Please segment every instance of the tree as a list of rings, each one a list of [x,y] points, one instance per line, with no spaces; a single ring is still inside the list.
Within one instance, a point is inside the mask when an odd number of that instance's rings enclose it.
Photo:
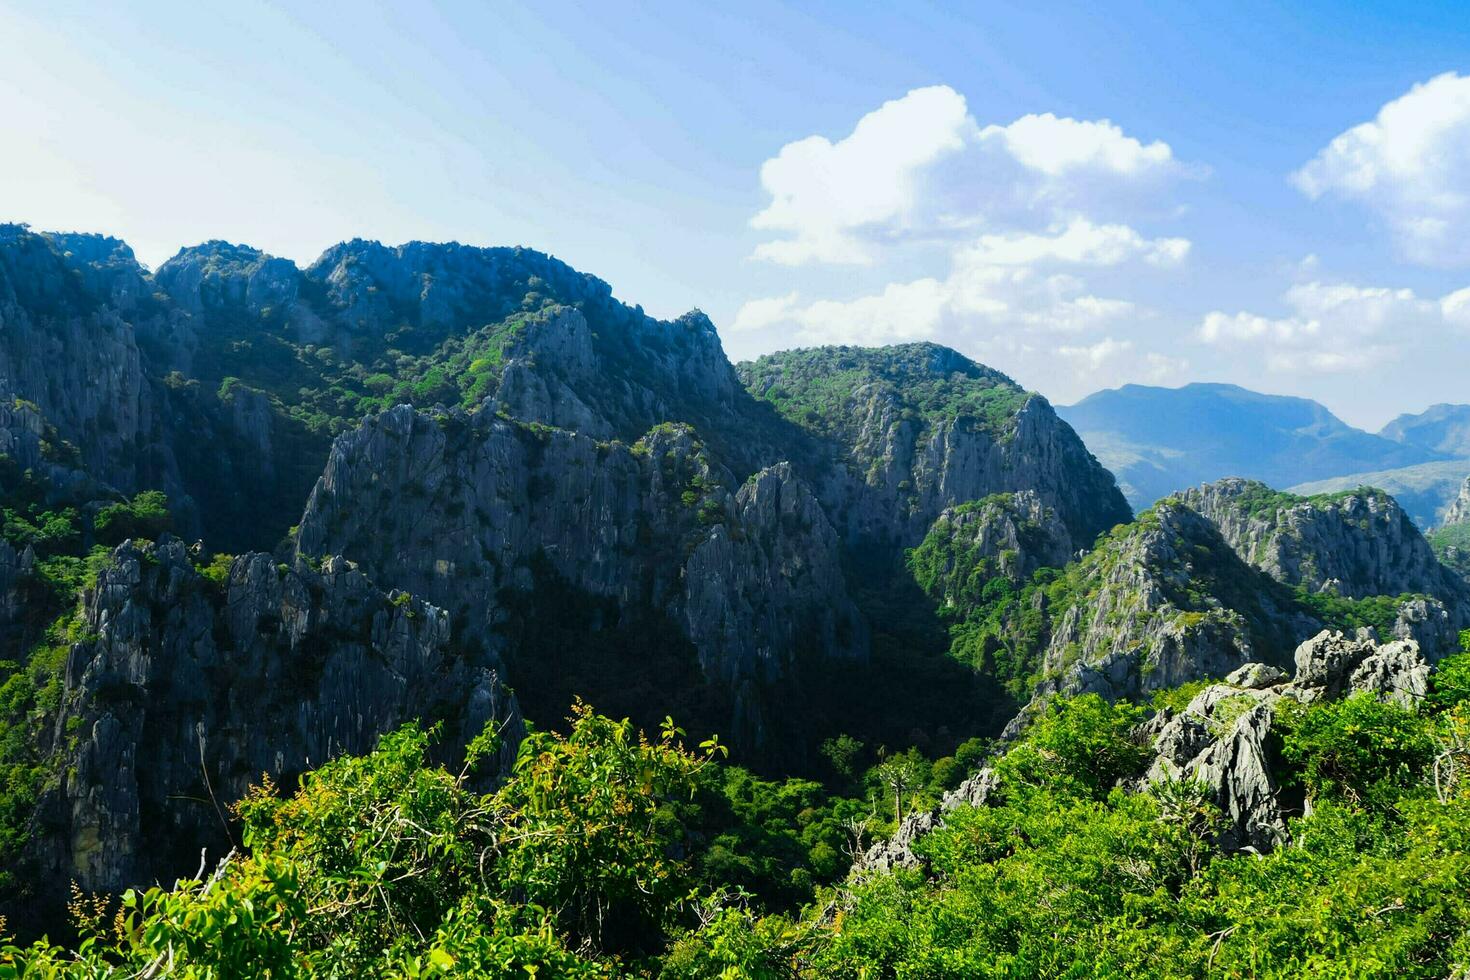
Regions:
[[[864,749],[864,743],[845,733],[823,741],[820,751],[838,775],[849,781],[855,780],[857,774],[857,765]]]
[[[579,701],[573,706],[569,733],[533,732],[522,741],[512,777],[494,799],[494,809],[503,825],[496,874],[504,892],[549,910],[571,936],[608,951],[642,947],[669,928],[678,900],[689,893],[693,881],[682,809],[694,798],[700,774],[723,749],[714,739],[701,744],[698,755],[683,749],[682,732],[667,719],[656,741],[648,738],[627,720],[617,721],[598,715]]]
[[[877,766],[874,772],[878,780],[893,794],[895,803],[895,823],[901,823],[904,815],[904,795],[910,791],[926,784],[928,766],[916,750],[911,750],[894,756]]]

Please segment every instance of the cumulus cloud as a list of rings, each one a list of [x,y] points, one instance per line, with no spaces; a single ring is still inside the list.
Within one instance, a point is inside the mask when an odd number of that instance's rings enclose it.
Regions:
[[[903,225],[917,207],[917,183],[924,168],[964,147],[974,127],[963,97],[945,85],[915,90],[862,117],[850,135],[834,143],[816,135],[786,145],[761,167],[761,182],[772,201],[751,220],[752,228],[785,233],[792,237],[761,243],[754,256],[790,266],[811,261],[861,264],[872,260],[873,243],[865,236]]]
[[[1249,312],[1228,313],[1216,310],[1205,315],[1196,333],[1197,339],[1209,345],[1257,348],[1268,370],[1283,373],[1332,373],[1359,370],[1395,357],[1403,344],[1449,326],[1470,327],[1470,289],[1463,289],[1436,300],[1422,298],[1409,288],[1366,287],[1353,284],[1312,281],[1291,286],[1282,297],[1291,314],[1273,318]]]
[[[862,266],[847,298],[827,298],[805,288],[748,301],[738,310],[733,327],[754,347],[762,336],[773,345],[847,343],[874,344],[932,339],[1047,379],[1051,390],[1091,387],[1120,375],[1158,379],[1176,375],[1188,362],[1137,349],[1132,329],[1157,315],[1117,292],[1119,284],[1179,268],[1192,252],[1189,239],[1141,232],[1139,222],[1176,215],[1163,184],[1204,171],[1180,163],[1166,141],[1140,139],[1109,120],[1078,120],[1045,113],[983,126],[972,117],[963,96],[945,85],[916,90],[874,109],[839,139],[813,136],[788,144],[762,166],[760,178],[770,202],[750,223],[766,235],[753,257],[789,267],[817,265]]]
[[[1026,167],[1051,177],[1059,177],[1080,171],[1091,170],[1128,178],[1154,173],[1174,171],[1178,165],[1168,144],[1157,140],[1145,145],[1108,120],[1081,121],[1046,113],[1023,116],[1007,126],[991,125],[979,131],[980,143],[993,142],[1001,144],[1012,157]]]
[[[1421,84],[1381,107],[1375,118],[1342,132],[1291,177],[1296,186],[1311,199],[1335,197],[1360,203],[1379,215],[1391,229],[1404,255],[1415,262],[1443,266],[1470,264],[1470,77],[1448,72]]]
[[[747,332],[765,329],[789,319],[798,304],[800,294],[794,291],[785,295],[748,301],[741,306],[730,329],[737,332]]]
[[[1270,341],[1278,343],[1295,343],[1305,338],[1314,337],[1320,330],[1320,323],[1293,318],[1274,319],[1244,312],[1231,314],[1216,311],[1206,314],[1198,333],[1201,340],[1212,345],[1234,341]]]
[[[1158,179],[1186,173],[1164,141],[1141,142],[1108,120],[1083,121],[1046,114],[1025,116],[1009,124],[980,126],[970,114],[964,96],[943,85],[915,90],[865,115],[848,135],[834,142],[818,134],[786,145],[761,167],[760,182],[771,200],[751,221],[752,228],[776,234],[756,247],[754,257],[786,265],[815,263],[869,265],[895,244],[971,237],[977,230],[1050,226],[1156,184]],[[1187,243],[1170,240],[1180,258]]]
[[[1441,315],[1447,323],[1462,329],[1470,329],[1470,287],[1466,287],[1448,294],[1439,301]]]

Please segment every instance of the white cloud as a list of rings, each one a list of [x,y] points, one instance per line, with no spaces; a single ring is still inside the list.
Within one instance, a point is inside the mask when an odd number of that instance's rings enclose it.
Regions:
[[[731,329],[737,332],[746,332],[764,329],[790,318],[799,300],[799,292],[793,291],[783,296],[751,300],[744,303],[737,313]]]
[[[1133,343],[1128,340],[1118,340],[1108,337],[1091,345],[1085,346],[1062,346],[1056,349],[1058,354],[1076,362],[1085,369],[1095,371],[1111,360],[1132,349]]]
[[[1026,240],[985,241],[954,253],[949,275],[888,284],[881,291],[849,301],[823,300],[802,305],[795,294],[748,301],[737,314],[735,330],[765,329],[785,323],[799,343],[887,343],[918,339],[935,339],[958,343],[993,340],[997,333],[1019,330],[1031,333],[1083,333],[1139,313],[1132,301],[1093,295],[1084,281],[1063,271],[1046,274],[1034,267],[1049,262],[1064,265],[1117,265],[1129,258],[1150,263],[1161,247],[1124,228],[1125,235],[1079,233],[1074,225],[1053,236],[1026,236]]]
[[[1470,287],[1457,290],[1447,295],[1440,300],[1441,315],[1448,324],[1464,329],[1470,329]]]
[[[1296,318],[1273,319],[1244,312],[1231,314],[1215,311],[1206,314],[1198,333],[1200,339],[1206,343],[1217,344],[1235,341],[1269,341],[1279,343],[1294,343],[1305,337],[1315,336],[1320,330],[1320,324],[1314,321],[1306,321]]]
[[[1298,188],[1313,200],[1332,195],[1360,203],[1379,214],[1389,226],[1405,256],[1423,264],[1449,266],[1470,263],[1470,77],[1448,72],[1418,85],[1383,106],[1373,120],[1356,125],[1337,136],[1291,178]]]
[[[835,141],[817,135],[787,145],[761,168],[761,182],[771,200],[750,224],[771,235],[756,248],[754,257],[792,267],[817,263],[872,267],[856,274],[853,299],[811,299],[811,287],[745,302],[733,324],[751,347],[937,340],[979,357],[1000,358],[1003,368],[1023,367],[1074,394],[1120,376],[1164,378],[1188,368],[1185,361],[1136,349],[1135,324],[1156,319],[1154,312],[1115,292],[1117,284],[1182,266],[1192,250],[1188,238],[1148,235],[1137,227],[1139,220],[1172,218],[1178,212],[1160,182],[1203,171],[1180,164],[1165,141],[1141,141],[1108,120],[1085,121],[1035,113],[1005,125],[980,126],[957,91],[941,86],[912,91],[864,116],[849,135]],[[882,275],[878,262],[891,259],[904,277]]]
[[[1150,381],[1156,384],[1183,377],[1189,369],[1190,365],[1189,359],[1173,357],[1154,351],[1146,354],[1145,359],[1146,370],[1145,377]]]
[[[1380,346],[1358,348],[1353,350],[1283,350],[1269,352],[1266,358],[1267,369],[1274,373],[1297,375],[1308,374],[1330,374],[1352,372],[1383,364],[1385,360],[1395,355],[1394,349]]]
[[[1190,250],[1190,241],[1180,238],[1146,239],[1130,226],[1116,224],[1098,225],[1083,217],[1076,217],[1051,235],[1026,232],[982,235],[975,245],[961,253],[964,260],[980,264],[1003,265],[1029,265],[1048,261],[1097,266],[1113,266],[1139,256],[1153,265],[1168,266],[1179,264]]]
[[[1000,142],[1011,156],[1028,168],[1053,177],[1086,170],[1108,173],[1123,177],[1133,177],[1148,173],[1173,170],[1177,163],[1168,144],[1158,140],[1145,145],[1108,120],[1081,121],[1045,113],[1024,116],[1006,126],[990,125],[979,132],[979,140]]]
[[[1459,290],[1437,301],[1421,298],[1411,290],[1312,281],[1291,286],[1282,297],[1292,314],[1275,319],[1248,312],[1228,313],[1217,311],[1206,314],[1196,333],[1197,339],[1209,345],[1258,348],[1268,370],[1283,373],[1333,373],[1359,370],[1398,356],[1402,349],[1450,325],[1470,326],[1470,289]]]
[[[788,144],[761,167],[761,184],[772,200],[750,223],[758,230],[788,233],[793,237],[761,243],[754,256],[792,266],[810,261],[862,264],[872,260],[872,247],[862,233],[904,223],[916,204],[917,183],[921,170],[946,155],[962,149],[973,128],[963,97],[945,85],[915,90],[862,117],[850,135],[834,144],[823,136],[813,136]]]
[[[863,116],[849,135],[835,142],[817,134],[786,145],[761,167],[760,181],[771,200],[751,221],[752,228],[777,234],[756,246],[753,257],[787,265],[814,263],[871,265],[893,245],[914,241],[949,241],[970,238],[977,229],[1049,228],[1104,207],[1163,178],[1186,173],[1162,140],[1144,144],[1107,120],[1081,121],[1048,114],[1025,116],[1008,125],[980,127],[969,113],[964,97],[946,85],[915,90]],[[1167,238],[1159,247],[1160,261],[1179,261],[1188,243]]]

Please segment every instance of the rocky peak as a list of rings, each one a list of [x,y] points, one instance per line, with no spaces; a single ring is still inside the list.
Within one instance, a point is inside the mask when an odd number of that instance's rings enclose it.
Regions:
[[[48,237],[19,224],[0,224],[0,311],[7,319],[21,315],[17,307],[42,311],[52,315],[76,316],[96,308],[95,299],[87,295],[81,270],[69,267],[60,252]]]
[[[237,311],[256,316],[273,312],[280,314],[289,312],[299,293],[301,273],[291,260],[274,257],[252,247],[215,240],[182,250],[159,267],[154,276],[155,281],[181,309],[191,313]]]
[[[1278,581],[1313,592],[1332,592],[1351,599],[1410,593],[1430,595],[1450,604],[1470,603],[1470,590],[1438,561],[1426,540],[1391,495],[1369,488],[1308,498],[1277,492],[1257,482],[1231,478],[1184,492],[1178,499],[1214,523],[1237,554]]]
[[[1321,627],[1297,608],[1279,585],[1241,561],[1212,523],[1179,502],[1165,501],[1104,540],[1076,566],[1070,606],[1059,613],[1045,657],[1046,682],[1042,688],[1070,694],[1096,692],[1110,699],[1133,697],[1205,677],[1225,675],[1252,659],[1284,665],[1298,638]]]
[[[822,495],[850,540],[878,541],[905,547],[916,545],[945,508],[1001,492],[1032,489],[1054,510],[1076,543],[1090,543],[1099,533],[1132,516],[1114,482],[1042,397],[1024,391],[1006,376],[936,344],[913,344],[886,348],[827,347],[774,353],[740,366],[741,379],[754,396],[770,403],[784,418],[820,439],[832,467],[823,481]]]
[[[1333,700],[1364,693],[1412,707],[1425,697],[1433,667],[1413,641],[1378,642],[1369,630],[1350,636],[1338,631],[1324,631],[1300,644],[1294,653],[1295,673],[1291,678],[1267,665],[1251,664],[1196,695],[1182,711],[1162,710],[1143,727],[1157,754],[1149,772],[1137,783],[1140,788],[1155,780],[1170,778],[1194,779],[1206,787],[1229,821],[1220,841],[1225,848],[1268,850],[1287,842],[1287,803],[1277,779],[1270,741],[1277,705],[1284,699],[1306,704],[1319,699]]]
[[[922,567],[921,586],[943,607],[954,607],[963,600],[959,597],[977,592],[996,573],[1016,583],[1027,581],[1039,567],[1060,568],[1072,558],[1073,548],[1068,530],[1034,490],[998,494],[944,510],[910,558],[917,575]]]
[[[67,266],[78,273],[86,294],[101,298],[120,311],[131,312],[142,303],[151,301],[151,289],[146,280],[146,274],[130,247],[119,239],[97,234],[69,233],[45,233],[46,237],[60,253]]]
[[[1467,477],[1462,485],[1456,498],[1451,504],[1444,516],[1443,525],[1447,527],[1462,524],[1470,524],[1470,477]]]
[[[411,324],[436,328],[461,328],[494,322],[519,309],[539,310],[543,298],[568,305],[611,300],[611,287],[594,277],[579,273],[555,259],[527,249],[471,247],[455,243],[410,242],[396,247],[357,239],[331,247],[305,271],[308,278],[324,285],[326,300],[349,326],[373,332],[387,332],[406,320]],[[527,305],[526,300],[531,293],[539,294]]]

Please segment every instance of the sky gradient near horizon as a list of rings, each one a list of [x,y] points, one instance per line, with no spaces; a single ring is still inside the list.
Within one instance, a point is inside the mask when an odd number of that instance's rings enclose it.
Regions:
[[[1463,380],[1470,357],[1470,20],[1458,4],[1235,4],[1212,10],[1186,3],[934,4],[473,4],[70,3],[0,0],[0,220],[122,236],[153,267],[183,246],[222,237],[307,263],[333,242],[352,237],[530,245],[608,280],[619,297],[662,317],[704,308],[734,359],[797,345],[939,340],[1062,402],[1126,382],[1174,385],[1198,379],[1315,398],[1352,423],[1375,429],[1398,413],[1470,398]]]

